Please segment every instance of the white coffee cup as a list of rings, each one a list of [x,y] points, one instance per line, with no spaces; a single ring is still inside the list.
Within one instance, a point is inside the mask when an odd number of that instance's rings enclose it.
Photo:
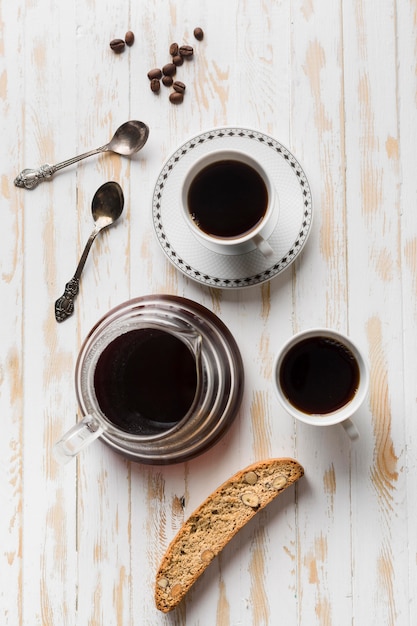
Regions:
[[[265,257],[273,256],[273,250],[268,240],[277,225],[279,209],[279,199],[270,178],[260,163],[244,152],[236,150],[218,150],[205,155],[193,164],[185,176],[181,191],[181,201],[183,217],[192,233],[204,246],[218,253],[227,255],[242,254],[258,249]],[[201,187],[203,178],[207,182]],[[210,223],[203,219],[209,217]],[[254,203],[248,201],[251,196]],[[245,207],[240,212],[240,206]]]
[[[365,400],[369,385],[369,376],[368,367],[362,353],[349,337],[328,328],[315,328],[300,332],[289,339],[280,350],[275,359],[273,369],[273,379],[276,395],[283,408],[291,415],[304,423],[317,426],[326,426],[340,423],[352,440],[359,438],[359,433],[351,418]]]

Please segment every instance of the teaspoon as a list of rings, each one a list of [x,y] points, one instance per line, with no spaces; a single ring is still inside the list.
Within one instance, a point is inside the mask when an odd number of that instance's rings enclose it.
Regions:
[[[124,202],[123,191],[117,182],[107,182],[100,187],[96,192],[92,201],[92,213],[94,221],[94,228],[87,242],[73,277],[65,286],[64,294],[55,301],[55,317],[57,322],[62,322],[72,315],[74,308],[74,300],[79,290],[79,280],[89,252],[93,242],[100,231],[114,223],[120,216],[123,210]]]
[[[45,164],[36,169],[25,169],[15,178],[14,182],[15,186],[33,190],[44,179],[51,178],[55,172],[90,156],[103,152],[112,152],[124,156],[131,156],[140,150],[145,144],[149,135],[149,128],[145,123],[133,120],[124,123],[118,128],[110,142],[100,147],[54,165]]]

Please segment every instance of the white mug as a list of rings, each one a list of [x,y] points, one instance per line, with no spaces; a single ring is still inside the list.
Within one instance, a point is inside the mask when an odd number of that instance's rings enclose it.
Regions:
[[[256,160],[244,152],[236,150],[219,150],[210,153],[194,163],[185,176],[181,191],[181,202],[183,216],[191,232],[206,247],[218,253],[227,255],[242,254],[258,249],[266,258],[272,256],[273,250],[268,240],[275,228],[279,212],[279,200],[275,189],[267,173]]]
[[[276,395],[283,408],[291,415],[304,423],[317,426],[326,426],[340,423],[352,440],[359,438],[359,432],[351,418],[365,400],[369,385],[369,374],[366,362],[359,348],[345,335],[326,328],[315,328],[300,332],[289,339],[283,346],[275,358],[273,369],[273,379]]]

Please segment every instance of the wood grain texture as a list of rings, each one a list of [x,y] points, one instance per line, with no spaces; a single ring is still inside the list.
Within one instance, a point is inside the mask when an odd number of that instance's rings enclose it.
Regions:
[[[243,0],[179,0],[56,2],[49,0],[0,0],[0,191],[0,409],[2,432],[0,443],[0,623],[6,626],[83,625],[273,626],[279,622],[291,626],[413,626],[417,621],[417,538],[414,527],[417,516],[417,231],[416,204],[417,84],[417,1]],[[58,467],[51,454],[52,444],[79,418],[73,379],[75,363],[82,340],[96,321],[112,307],[130,298],[151,293],[177,294],[199,301],[226,322],[241,348],[246,380],[242,406],[233,427],[212,450],[185,464],[168,467],[146,467],[126,461],[98,442],[65,468]],[[179,144],[206,129],[228,124],[249,127],[271,134],[294,153],[304,168],[313,193],[314,223],[308,243],[294,264],[270,283],[244,290],[222,291],[197,284],[169,264],[155,237],[151,213],[152,192],[162,165]],[[306,473],[294,494],[284,494],[243,531],[196,584],[183,606],[166,618],[153,607],[153,581],[159,560],[184,520],[207,494],[241,467],[268,456],[298,458]],[[362,348],[371,368],[370,396],[355,418],[361,438],[352,444],[340,427],[314,428],[295,423],[280,407],[273,392],[272,362],[281,344],[295,332],[313,326],[328,326],[349,334]],[[96,240],[85,268],[73,318],[58,327],[52,306],[72,273],[92,228],[91,203],[95,190],[107,180],[118,180],[125,193],[123,218]],[[13,179],[23,168],[55,163],[107,142],[118,125],[129,119],[143,119],[151,129],[146,147],[131,160],[105,153],[65,169],[31,192],[14,187]],[[150,91],[147,70],[167,62],[172,41],[194,45],[195,58],[178,69],[177,77],[188,86],[182,106],[171,106],[165,87],[157,97]],[[110,50],[109,41],[131,29],[136,43],[118,56]],[[206,31],[201,43],[192,37],[195,25]]]

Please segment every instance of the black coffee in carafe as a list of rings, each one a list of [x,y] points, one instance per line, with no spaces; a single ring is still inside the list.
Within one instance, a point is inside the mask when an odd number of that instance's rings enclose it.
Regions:
[[[150,435],[157,434],[175,426],[189,411],[195,398],[197,387],[197,371],[195,357],[188,346],[179,338],[162,330],[150,328],[143,328],[125,332],[110,342],[101,354],[97,362],[94,375],[94,386],[98,404],[105,417],[124,432],[141,435]]]

